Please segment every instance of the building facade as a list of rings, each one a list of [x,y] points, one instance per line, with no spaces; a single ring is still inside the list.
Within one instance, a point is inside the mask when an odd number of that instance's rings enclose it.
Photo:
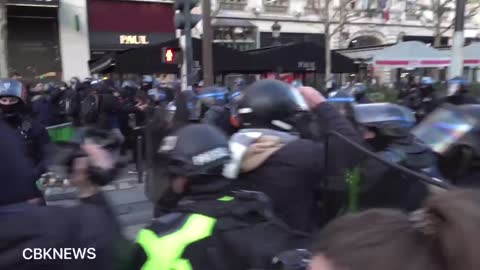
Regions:
[[[240,49],[258,48],[280,43],[308,41],[324,44],[325,40],[325,21],[330,22],[330,44],[332,49],[339,49],[391,44],[402,40],[406,41],[417,40],[428,44],[441,46],[450,45],[453,32],[449,27],[454,18],[455,8],[455,1],[442,0],[290,0],[212,0],[214,42],[220,43]],[[468,12],[476,7],[468,6],[464,35],[467,43],[480,38],[480,22],[473,12]],[[378,70],[377,74],[383,83],[388,83],[392,77],[389,71]],[[442,33],[435,43],[435,31]],[[197,29],[199,36],[202,29]],[[329,12],[325,12],[327,5]]]
[[[330,17],[331,25],[331,33],[339,24],[340,18],[348,18],[346,23],[341,30],[336,32],[331,41],[332,49],[396,43],[400,37],[404,40],[416,40],[434,44],[435,25],[438,18],[431,3],[436,1],[424,0],[278,0],[212,0],[214,19],[212,23],[214,30],[214,36],[215,42],[224,43],[237,43],[241,44],[247,41],[255,44],[250,46],[263,47],[273,45],[272,27],[276,21],[281,27],[280,42],[303,41],[324,42],[325,20]],[[480,37],[480,26],[477,16],[467,16],[465,27],[465,37],[467,42]],[[440,27],[442,33],[450,25],[454,18],[454,1],[443,6]],[[448,45],[453,32],[449,30],[442,34],[441,45]],[[330,16],[326,16],[324,11],[327,1],[330,7]],[[340,9],[340,3],[346,4],[344,9]],[[333,16],[342,12],[346,16]],[[440,5],[447,0],[438,0]],[[467,10],[474,7],[467,6]]]
[[[7,43],[8,69],[11,74],[18,73],[28,80],[36,80],[44,78],[63,80],[68,80],[73,77],[85,78],[90,76],[88,61],[102,56],[110,52],[123,50],[151,44],[160,43],[175,38],[175,32],[173,24],[173,1],[169,0],[8,0],[6,4],[7,18]]]

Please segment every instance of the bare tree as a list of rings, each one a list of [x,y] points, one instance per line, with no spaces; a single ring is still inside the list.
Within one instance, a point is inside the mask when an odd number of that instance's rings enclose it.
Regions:
[[[454,24],[454,20],[451,21],[451,23],[445,26],[443,22],[447,21],[447,16],[453,9],[451,6],[455,4],[455,0],[431,0],[431,6],[419,6],[420,11],[419,18],[423,18],[425,20],[421,20],[426,27],[433,28],[434,34],[434,47],[441,47],[442,38],[447,32],[453,28]],[[467,11],[465,15],[465,20],[468,20],[472,18],[477,15],[480,10],[480,0],[467,0]],[[432,19],[425,18],[424,11],[432,11],[433,13]]]
[[[338,8],[333,6],[333,0],[312,0],[316,2],[316,10],[318,14],[324,25],[325,53],[325,76],[326,80],[329,80],[331,75],[332,62],[331,55],[331,46],[332,38],[337,34],[342,35],[344,27],[348,24],[358,20],[362,18],[360,10],[356,10],[350,7],[356,0],[340,0],[340,4]],[[324,4],[322,7],[322,1]]]
[[[7,48],[6,44],[7,40],[7,21],[6,4],[6,0],[0,0],[0,77],[8,77],[7,56]]]

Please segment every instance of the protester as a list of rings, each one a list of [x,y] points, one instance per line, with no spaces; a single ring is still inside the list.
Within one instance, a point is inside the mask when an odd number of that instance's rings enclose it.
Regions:
[[[475,270],[480,268],[480,235],[478,231],[480,224],[480,207],[479,194],[473,191],[461,190],[456,190],[438,194],[428,199],[423,208],[409,214],[395,210],[381,209],[374,209],[355,214],[349,214],[335,220],[325,227],[317,237],[312,248],[313,258],[309,269],[316,270],[339,270],[343,269],[354,270],[405,270]]]
[[[38,206],[29,201],[38,195],[31,182],[32,164],[23,154],[21,139],[17,136],[15,131],[0,120],[0,133],[2,137],[0,141],[0,170],[2,171],[0,195],[0,269],[14,269],[37,270],[42,269],[57,270],[88,269],[93,270],[113,269],[113,263],[117,260],[113,251],[114,246],[120,244],[120,230],[115,220],[113,213],[98,186],[90,181],[90,164],[95,164],[95,168],[102,170],[111,170],[113,163],[107,152],[94,145],[86,145],[82,147],[87,157],[75,159],[70,177],[71,184],[78,188],[79,205],[71,207]],[[67,248],[92,249],[94,257],[79,259],[70,259],[52,258],[54,248],[57,252]],[[49,257],[42,252],[42,259],[33,259],[32,254],[34,248],[41,249],[45,251],[49,249]]]

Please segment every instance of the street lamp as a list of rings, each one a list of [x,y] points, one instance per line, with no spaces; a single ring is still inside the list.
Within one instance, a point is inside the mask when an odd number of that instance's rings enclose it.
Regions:
[[[274,40],[273,45],[278,46],[276,45],[281,45],[280,39],[281,25],[277,22],[279,21],[275,21],[271,28],[272,32],[272,36]]]

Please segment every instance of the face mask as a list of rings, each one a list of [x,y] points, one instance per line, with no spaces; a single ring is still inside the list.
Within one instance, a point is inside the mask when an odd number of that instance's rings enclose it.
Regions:
[[[0,105],[0,109],[4,117],[10,117],[16,115],[19,111],[19,104],[15,104],[11,105]]]

